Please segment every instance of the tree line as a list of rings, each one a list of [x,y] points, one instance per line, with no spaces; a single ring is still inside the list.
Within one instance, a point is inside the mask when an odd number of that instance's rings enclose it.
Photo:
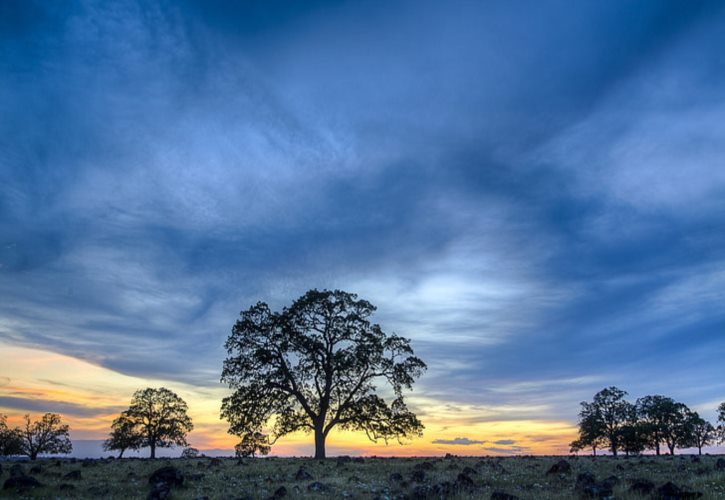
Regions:
[[[275,312],[263,301],[240,313],[225,344],[228,356],[224,362],[221,379],[233,392],[222,401],[221,416],[229,422],[229,433],[241,438],[234,450],[239,457],[268,453],[272,444],[282,436],[298,431],[314,434],[315,458],[325,458],[325,440],[333,428],[363,431],[371,441],[401,440],[422,434],[423,425],[407,406],[404,395],[426,368],[425,363],[415,356],[409,340],[394,334],[388,334],[370,319],[377,308],[351,292],[312,289],[307,292],[287,307]],[[119,451],[120,458],[125,451],[149,448],[150,457],[155,458],[157,448],[188,445],[185,437],[193,428],[187,405],[178,395],[163,387],[139,390],[134,393],[130,406],[113,421],[109,437],[103,444],[105,451]],[[6,418],[2,418],[0,454],[27,454],[34,459],[40,453],[69,453],[71,449],[67,425],[61,424],[59,415],[48,413],[36,424],[26,417],[26,429],[7,429]],[[185,456],[192,456],[197,450],[185,449]],[[388,388],[384,398],[378,390]]]
[[[627,455],[642,453],[647,450],[653,450],[659,456],[664,446],[672,456],[677,448],[697,448],[700,455],[703,447],[725,442],[725,401],[718,408],[718,426],[716,427],[684,404],[662,395],[650,395],[639,398],[633,403],[624,399],[629,393],[613,386],[599,391],[590,402],[582,402],[579,417],[579,437],[571,443],[571,452],[577,452],[590,447],[595,456],[598,449],[607,449],[616,457],[621,451]]]

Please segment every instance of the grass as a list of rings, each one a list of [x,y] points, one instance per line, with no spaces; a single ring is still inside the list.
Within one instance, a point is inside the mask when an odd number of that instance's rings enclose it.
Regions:
[[[725,470],[715,470],[716,456],[702,456],[699,462],[688,456],[662,457],[645,456],[632,458],[590,457],[566,457],[572,468],[569,474],[546,474],[550,467],[563,457],[530,457],[366,458],[361,462],[334,458],[323,461],[297,458],[229,459],[184,459],[62,460],[50,459],[21,462],[24,472],[36,478],[44,486],[22,491],[0,489],[0,497],[47,498],[102,498],[113,499],[146,498],[153,487],[149,482],[150,473],[163,466],[174,466],[184,474],[184,484],[171,488],[171,499],[235,499],[242,498],[267,499],[284,487],[287,498],[332,498],[393,499],[436,498],[469,499],[490,498],[493,491],[501,491],[525,499],[580,499],[583,493],[575,486],[578,473],[591,472],[600,480],[613,475],[620,480],[614,491],[614,499],[658,498],[656,495],[638,496],[628,491],[633,479],[647,479],[660,486],[669,480],[686,490],[702,492],[704,499],[725,499]],[[17,462],[1,462],[0,484],[10,477],[10,466]],[[65,479],[65,474],[80,470],[81,479]],[[301,467],[312,479],[295,479]],[[460,474],[466,475],[472,482],[458,479]]]

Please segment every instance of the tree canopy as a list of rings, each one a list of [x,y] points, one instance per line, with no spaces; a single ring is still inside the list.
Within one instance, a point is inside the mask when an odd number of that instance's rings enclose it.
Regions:
[[[135,392],[128,410],[124,411],[114,422],[110,440],[114,440],[114,435],[120,439],[112,445],[127,444],[126,448],[132,448],[136,445],[135,436],[140,435],[139,447],[150,447],[150,458],[155,458],[157,448],[176,446],[187,446],[186,436],[193,428],[192,422],[187,413],[188,407],[184,400],[170,390],[162,387],[157,389],[153,388],[147,388]],[[112,449],[121,449],[117,447]]]
[[[245,457],[255,457],[255,455],[266,455],[270,452],[271,447],[267,436],[258,431],[255,431],[244,435],[239,443],[235,447],[235,455],[240,458]]]
[[[427,366],[415,356],[408,340],[400,336],[385,334],[378,324],[371,323],[369,319],[376,309],[372,304],[344,291],[310,290],[281,312],[272,311],[266,303],[260,302],[240,314],[225,345],[228,352],[221,378],[234,392],[223,400],[221,415],[229,421],[231,434],[243,436],[260,430],[272,419],[271,443],[280,437],[296,431],[315,432],[315,458],[325,458],[325,439],[333,428],[364,431],[372,441],[408,438],[421,435],[423,426],[407,406],[403,396]],[[392,399],[385,400],[378,392],[378,384],[385,384]]]
[[[7,416],[0,414],[0,456],[4,456],[19,455],[23,453],[21,440],[18,429],[12,429],[7,426]]]
[[[20,445],[21,453],[28,456],[30,459],[35,460],[39,454],[69,454],[72,450],[72,444],[69,437],[69,426],[62,423],[61,416],[54,413],[47,413],[42,416],[40,420],[31,421],[29,414],[24,416],[25,425],[20,428],[16,431],[20,441]]]
[[[122,458],[123,454],[127,449],[136,450],[143,446],[144,442],[144,436],[141,432],[141,429],[137,419],[132,418],[124,412],[117,418],[113,421],[110,436],[102,445],[105,451],[115,450],[120,452],[118,458]]]

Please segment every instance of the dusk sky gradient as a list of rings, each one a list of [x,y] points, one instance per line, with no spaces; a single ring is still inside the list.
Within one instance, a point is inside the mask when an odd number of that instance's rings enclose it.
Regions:
[[[329,453],[424,454],[562,453],[574,436],[579,404],[607,385],[617,385],[636,397],[662,393],[684,402],[714,423],[716,406],[725,399],[725,10],[722,2],[627,1],[353,2],[92,1],[58,2],[12,0],[0,2],[0,414],[62,412],[78,440],[104,439],[110,422],[139,387],[165,385],[188,401],[196,427],[189,440],[200,448],[231,449],[235,441],[219,418],[223,345],[240,310],[260,300],[280,309],[312,287],[353,291],[379,307],[375,317],[385,331],[406,336],[429,368],[410,395],[411,406],[426,426],[425,436],[406,445],[372,446],[363,435],[343,433],[329,440]],[[273,448],[275,454],[311,454],[310,436],[293,436]]]

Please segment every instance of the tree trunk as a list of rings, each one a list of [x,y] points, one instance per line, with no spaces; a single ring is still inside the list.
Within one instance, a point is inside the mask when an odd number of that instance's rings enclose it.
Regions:
[[[30,459],[34,461],[35,460],[37,459],[38,452],[36,451],[31,451],[30,455]]]
[[[660,445],[658,441],[655,445],[656,453],[657,456],[660,456]]]
[[[670,455],[674,456],[675,445],[669,445],[668,443],[669,452],[670,450]]]
[[[156,444],[157,443],[153,442],[151,443],[150,444],[150,458],[152,459],[156,458],[155,455],[156,448]]]
[[[316,427],[315,432],[315,454],[314,459],[326,459],[325,452],[325,439],[326,437],[322,429],[317,429]]]
[[[700,444],[698,447],[698,455],[702,455],[702,447]]]
[[[122,449],[119,454],[118,459],[121,459],[125,450],[123,449]]]

